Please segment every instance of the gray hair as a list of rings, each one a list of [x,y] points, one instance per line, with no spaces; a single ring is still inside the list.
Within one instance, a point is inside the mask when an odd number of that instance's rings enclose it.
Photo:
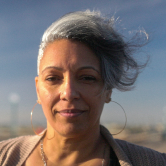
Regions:
[[[146,64],[143,65],[138,63],[132,56],[136,48],[140,47],[146,43],[140,44],[139,40],[140,38],[137,33],[138,38],[132,38],[135,40],[130,40],[129,42],[125,42],[124,37],[114,29],[114,16],[110,19],[101,16],[100,12],[85,10],[84,12],[80,11],[71,13],[65,15],[55,22],[45,31],[40,45],[38,57],[38,75],[39,71],[40,62],[42,58],[45,49],[48,44],[60,39],[67,39],[82,42],[94,51],[95,55],[99,58],[101,70],[101,75],[103,79],[104,83],[104,87],[107,89],[111,89],[115,88],[122,91],[126,91],[132,89],[138,75],[140,71]],[[145,34],[146,38],[147,36],[146,32]]]

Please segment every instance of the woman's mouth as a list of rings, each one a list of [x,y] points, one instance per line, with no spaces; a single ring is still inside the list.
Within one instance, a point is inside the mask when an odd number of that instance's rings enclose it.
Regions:
[[[65,110],[58,111],[54,112],[57,113],[64,117],[69,118],[71,118],[79,116],[85,112],[85,111],[77,109],[67,109]]]

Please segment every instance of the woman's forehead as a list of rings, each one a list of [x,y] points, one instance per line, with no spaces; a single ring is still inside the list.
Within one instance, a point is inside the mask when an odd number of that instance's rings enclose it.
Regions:
[[[91,49],[82,43],[75,41],[74,42],[69,40],[63,39],[62,40],[58,40],[51,43],[47,46],[44,52],[43,58],[42,58],[40,67],[41,69],[42,70],[47,67],[49,66],[53,66],[61,68],[71,68],[75,67],[77,68],[89,66],[96,68],[96,70],[100,70],[100,68],[99,61],[97,57]]]

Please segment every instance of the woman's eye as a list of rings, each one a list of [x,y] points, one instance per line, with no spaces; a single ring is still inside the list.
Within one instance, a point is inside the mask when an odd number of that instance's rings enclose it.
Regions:
[[[92,82],[96,81],[96,78],[92,76],[82,76],[80,80],[82,80],[86,82]]]
[[[60,79],[61,78],[56,76],[52,76],[47,78],[46,79],[46,80],[51,82],[55,81],[59,81]]]

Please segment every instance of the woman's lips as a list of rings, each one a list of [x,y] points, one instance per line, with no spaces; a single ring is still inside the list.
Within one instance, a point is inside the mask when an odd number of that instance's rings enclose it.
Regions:
[[[86,111],[75,109],[65,109],[67,110],[56,111],[56,113],[57,113],[64,117],[69,118],[75,117],[79,116],[85,112]]]

